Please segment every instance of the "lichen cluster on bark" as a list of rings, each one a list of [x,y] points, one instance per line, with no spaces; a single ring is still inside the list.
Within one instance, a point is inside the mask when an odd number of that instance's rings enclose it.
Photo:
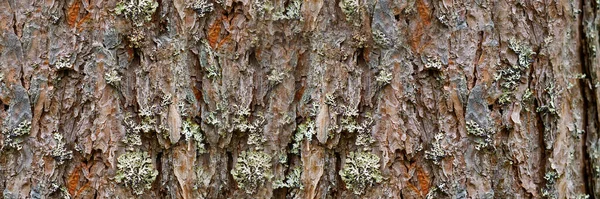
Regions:
[[[596,52],[600,44],[600,0],[540,1],[330,0],[8,0],[0,2],[0,188],[3,198],[417,198],[600,198],[600,136],[599,131],[600,59]]]

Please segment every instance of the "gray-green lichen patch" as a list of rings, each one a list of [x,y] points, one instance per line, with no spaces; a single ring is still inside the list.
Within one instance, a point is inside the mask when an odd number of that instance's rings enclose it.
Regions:
[[[427,59],[424,66],[426,70],[441,70],[443,65],[440,59],[436,57],[432,57],[434,58],[427,58]]]
[[[294,169],[290,171],[291,172],[286,175],[285,181],[280,179],[280,180],[275,181],[273,184],[273,188],[275,189],[282,188],[288,188],[292,189],[296,188],[302,190],[304,187],[301,179],[302,173],[302,167],[295,167]]]
[[[119,86],[119,85],[121,81],[121,77],[116,70],[112,69],[114,70],[108,71],[110,72],[105,73],[104,78],[107,84],[111,85],[116,87]]]
[[[188,5],[188,7],[194,10],[201,18],[203,17],[214,10],[213,3],[210,3],[206,0],[195,0],[197,1],[190,2]]]
[[[183,134],[185,138],[186,141],[193,140],[196,144],[196,148],[198,151],[198,153],[206,153],[205,144],[203,143],[204,141],[204,137],[201,132],[200,129],[199,125],[189,119],[182,123],[182,129],[181,134]]]
[[[285,9],[285,11],[282,9],[278,11],[276,11],[273,15],[273,19],[276,20],[298,20],[302,21],[302,14],[301,12],[302,0],[292,0]]]
[[[139,27],[143,26],[145,22],[151,21],[153,14],[158,6],[158,2],[154,0],[123,0],[116,5],[115,10],[116,15],[124,15],[126,19],[130,19],[135,26]]]
[[[263,185],[267,182],[271,180],[273,176],[271,169],[272,166],[271,161],[272,157],[270,155],[260,151],[242,151],[238,157],[234,168],[231,173],[239,188],[244,190],[248,194],[252,194],[256,192],[259,187]]]
[[[426,151],[425,152],[425,158],[433,161],[434,164],[439,165],[441,160],[445,157],[446,157],[446,153],[442,146],[441,145],[441,141],[445,136],[445,134],[440,132],[441,133],[436,134],[434,138],[435,139],[432,143],[432,146],[430,150]]]
[[[392,78],[392,73],[388,71],[390,70],[385,69],[382,69],[376,77],[376,82],[377,80],[378,85],[382,86],[385,85],[390,84],[393,77]]]
[[[317,134],[316,133],[316,127],[315,122],[309,119],[308,120],[299,125],[298,126],[293,138],[294,141],[290,152],[294,154],[298,154],[300,152],[300,148],[302,144],[305,139],[309,142],[312,140],[313,135]]]
[[[73,64],[71,63],[71,59],[68,57],[61,57],[60,59],[56,61],[54,65],[57,70],[64,70],[71,69],[73,68]]]
[[[480,150],[485,148],[491,146],[492,142],[492,135],[494,134],[493,131],[484,129],[481,127],[474,121],[467,121],[466,123],[467,133],[475,136],[475,140],[474,141],[476,144],[475,149]]]
[[[518,42],[515,38],[511,38],[509,41],[509,48],[515,52],[518,56],[518,62],[521,67],[525,68],[529,68],[529,66],[533,61],[533,57],[536,53],[528,46],[519,41]]]
[[[375,185],[373,184],[380,183],[383,179],[380,170],[380,158],[376,155],[372,153],[368,152],[351,152],[346,159],[343,168],[338,172],[345,184],[347,189],[351,190],[354,194],[358,195],[362,195],[368,187]]]
[[[349,22],[353,22],[355,23],[360,21],[359,18],[358,13],[359,15],[359,1],[357,0],[342,0],[339,2],[339,6],[344,14],[345,15],[345,19]]]
[[[375,43],[379,46],[383,48],[387,48],[391,46],[392,46],[392,42],[385,34],[385,33],[379,30],[375,29],[373,29],[372,32],[373,39]]]
[[[4,145],[3,147],[13,148],[17,150],[19,150],[22,148],[21,144],[24,140],[26,136],[30,133],[31,127],[31,122],[27,120],[24,120],[15,128],[11,130],[5,129],[2,132],[2,133],[4,137]]]
[[[63,164],[65,160],[69,160],[73,158],[73,154],[72,151],[66,149],[62,134],[57,133],[53,133],[53,137],[56,142],[56,144],[54,148],[53,148],[51,152],[51,156],[56,160],[58,165],[59,165]]]
[[[555,102],[557,97],[557,93],[555,91],[554,84],[550,82],[550,85],[545,88],[544,91],[545,96],[547,96],[547,100],[540,105],[536,110],[536,112],[547,113],[552,114],[550,115],[558,116],[558,110],[557,106]]]
[[[276,85],[282,83],[284,79],[285,77],[286,79],[287,75],[285,72],[274,69],[273,69],[267,77],[268,80],[272,85]]]
[[[554,170],[552,170],[545,173],[544,178],[546,181],[545,188],[544,186],[541,190],[542,197],[547,198],[553,198],[551,199],[557,198],[557,192],[555,188],[554,187],[555,184],[557,179],[559,178],[559,174]]]
[[[151,189],[152,185],[158,174],[158,172],[152,164],[152,160],[149,156],[147,152],[128,152],[118,157],[117,172],[115,178],[116,182],[124,184],[126,187],[130,187],[135,195],[140,195],[146,190]]]

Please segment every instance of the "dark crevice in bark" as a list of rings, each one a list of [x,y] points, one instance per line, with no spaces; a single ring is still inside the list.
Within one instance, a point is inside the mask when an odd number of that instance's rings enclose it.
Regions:
[[[579,22],[579,36],[581,43],[579,47],[579,52],[582,72],[586,77],[579,80],[583,102],[584,111],[583,118],[584,127],[586,136],[582,136],[583,142],[582,146],[584,166],[584,172],[583,179],[585,183],[585,193],[590,196],[591,199],[595,199],[594,181],[591,176],[593,176],[591,159],[587,144],[588,144],[587,134],[592,132],[590,126],[591,124],[595,129],[597,122],[595,119],[597,115],[597,103],[595,87],[591,85],[593,81],[592,76],[591,65],[588,61],[588,53],[586,49],[588,41],[585,32],[584,20],[586,16],[586,12],[582,12]],[[580,2],[579,10],[584,10],[584,2]]]

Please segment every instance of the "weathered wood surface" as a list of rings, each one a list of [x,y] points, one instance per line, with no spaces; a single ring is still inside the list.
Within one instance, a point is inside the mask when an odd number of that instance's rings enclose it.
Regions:
[[[351,0],[122,0],[2,0],[0,4],[0,149],[0,189],[7,198],[286,198],[600,198],[600,156],[599,115],[600,59],[595,51],[599,46],[600,2],[592,0],[547,1]]]

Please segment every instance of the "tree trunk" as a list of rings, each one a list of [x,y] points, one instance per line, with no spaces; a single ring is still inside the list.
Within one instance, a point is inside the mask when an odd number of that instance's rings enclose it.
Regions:
[[[420,198],[600,198],[600,105],[600,59],[595,50],[600,46],[600,2],[589,0],[552,1],[432,0],[126,0],[6,0],[0,2],[0,125],[0,189],[6,198]]]

